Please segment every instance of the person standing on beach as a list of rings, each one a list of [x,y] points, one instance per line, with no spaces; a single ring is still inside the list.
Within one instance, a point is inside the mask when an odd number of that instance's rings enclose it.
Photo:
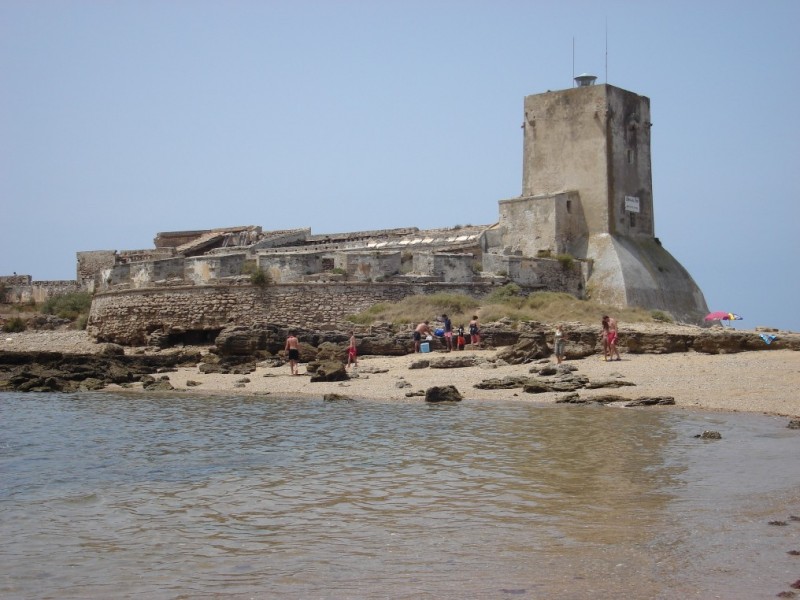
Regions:
[[[616,360],[621,360],[617,346],[617,324],[616,320],[608,316],[603,316],[602,321],[602,329],[603,327],[602,340],[605,361],[614,360],[614,354],[616,354]]]
[[[621,359],[618,348],[618,332],[616,319],[609,317],[608,320],[608,337],[609,355],[611,360],[614,360],[614,355],[616,355],[616,360],[620,361]]]
[[[348,350],[348,358],[347,363],[345,366],[346,370],[353,363],[354,368],[358,366],[357,357],[356,339],[353,331],[351,333]]]
[[[469,323],[469,330],[471,345],[475,346],[480,344],[480,331],[478,317],[477,315],[473,315],[472,319]]]
[[[287,353],[289,361],[291,373],[293,375],[298,375],[299,349],[299,342],[294,332],[290,331],[287,338],[285,346],[285,352]]]
[[[448,352],[453,351],[453,338],[452,325],[451,321],[446,314],[442,314],[442,318],[444,325],[444,333],[445,343],[447,347]]]
[[[429,325],[429,321],[426,320],[418,325],[415,329],[413,333],[414,347],[415,348],[414,352],[416,353],[420,352],[420,347],[421,341],[423,336],[427,336],[432,335]]]
[[[562,362],[565,356],[564,349],[565,347],[566,335],[563,330],[563,326],[560,324],[558,324],[555,330],[554,337],[554,352],[558,365]]]

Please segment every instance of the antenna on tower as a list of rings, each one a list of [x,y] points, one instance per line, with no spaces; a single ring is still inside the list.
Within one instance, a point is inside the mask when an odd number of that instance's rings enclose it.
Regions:
[[[605,21],[605,83],[608,84],[608,26],[607,15]]]
[[[573,35],[572,42],[572,87],[576,86],[575,85],[575,38]]]

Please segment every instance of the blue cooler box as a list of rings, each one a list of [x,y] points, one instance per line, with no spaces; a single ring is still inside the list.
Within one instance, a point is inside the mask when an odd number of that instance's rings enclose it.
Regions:
[[[428,342],[423,342],[420,344],[420,348],[421,352],[426,353],[430,352],[430,343]]]

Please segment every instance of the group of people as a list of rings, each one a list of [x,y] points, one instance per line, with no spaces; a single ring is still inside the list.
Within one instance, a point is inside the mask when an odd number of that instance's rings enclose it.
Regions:
[[[442,335],[446,347],[448,352],[455,350],[464,350],[466,345],[465,329],[463,325],[459,326],[454,333],[451,319],[446,314],[442,314],[441,319],[443,324]],[[416,353],[420,352],[423,338],[432,339],[434,333],[431,329],[429,320],[425,320],[417,325],[413,333],[414,351]],[[471,346],[476,347],[480,345],[480,330],[478,316],[474,314],[468,325],[469,338]]]
[[[602,343],[605,361],[621,360],[617,344],[618,337],[617,320],[608,316],[602,316]],[[455,343],[452,322],[446,313],[440,317],[443,324],[442,332],[447,352],[454,350],[464,350],[466,343],[465,331],[463,325],[459,326],[455,332]],[[285,344],[285,351],[289,362],[292,375],[298,375],[298,365],[300,356],[298,339],[294,331],[290,331]],[[561,364],[565,357],[565,349],[567,336],[562,324],[558,324],[554,333],[554,353],[557,363]],[[425,320],[417,325],[413,332],[414,353],[420,352],[423,338],[431,338],[434,334],[430,327],[429,321]],[[355,333],[351,331],[347,351],[347,361],[345,365],[345,369],[358,366],[357,343]],[[480,345],[480,329],[477,315],[474,315],[468,325],[468,333],[470,342],[474,347]]]

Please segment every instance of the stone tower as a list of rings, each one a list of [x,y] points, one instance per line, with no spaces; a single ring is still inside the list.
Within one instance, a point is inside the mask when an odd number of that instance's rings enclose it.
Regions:
[[[684,322],[700,322],[708,310],[702,292],[685,269],[664,249],[655,235],[650,146],[651,127],[649,98],[609,85],[586,85],[592,78],[582,77],[581,86],[571,89],[528,96],[524,102],[523,194],[518,198],[500,201],[500,223],[505,249],[527,256],[537,256],[544,252],[565,253],[592,261],[585,294],[592,299],[621,307],[635,306],[668,311]]]

